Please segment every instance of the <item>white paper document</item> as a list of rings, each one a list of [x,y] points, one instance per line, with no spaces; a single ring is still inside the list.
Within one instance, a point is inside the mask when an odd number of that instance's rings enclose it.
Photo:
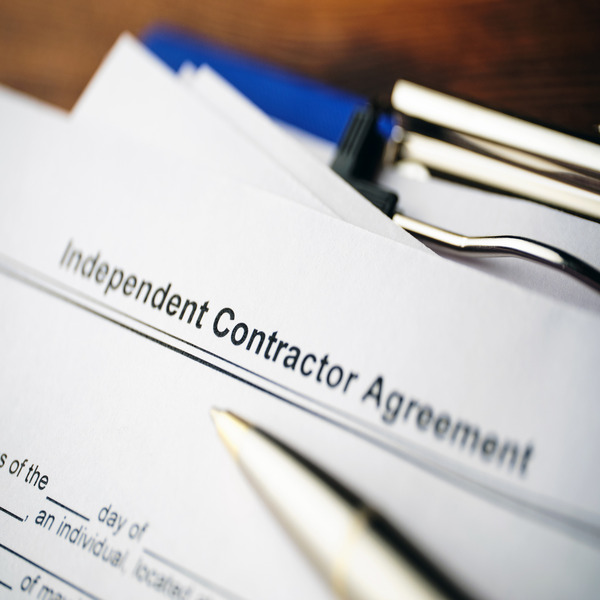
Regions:
[[[118,136],[126,135],[218,170],[247,183],[251,183],[327,213],[337,215],[349,222],[412,246],[420,244],[372,207],[296,142],[216,74],[206,67],[182,77],[190,94],[163,65],[129,35],[123,34],[75,107],[73,117],[78,123],[113,128]],[[394,170],[384,170],[380,183],[400,193],[400,208],[409,216],[468,235],[520,235],[556,246],[600,268],[600,225],[533,203],[435,181],[417,182],[398,175]],[[600,297],[597,292],[564,274],[535,263],[513,258],[468,259],[463,261],[466,266],[573,305],[600,312]]]
[[[596,314],[547,299],[348,224],[299,203],[189,165],[117,140],[110,146],[76,126],[3,94],[0,98],[0,383],[3,417],[0,423],[0,576],[2,597],[58,598],[327,599],[333,595],[242,476],[218,438],[208,414],[211,406],[232,410],[272,433],[323,467],[380,510],[451,576],[480,598],[594,598],[600,585],[600,483],[596,476],[599,451],[600,321]]]
[[[428,251],[421,243],[392,223],[345,182],[316,161],[292,140],[283,140],[267,128],[250,107],[245,111],[246,127],[231,123],[226,117],[229,103],[236,105],[235,98],[222,97],[219,111],[199,94],[191,92],[165,65],[130,35],[122,34],[73,110],[73,117],[78,123],[99,124],[143,141],[164,151],[195,160],[206,168],[214,168],[240,180],[286,196],[300,203],[340,217],[364,228],[387,236],[409,246]]]
[[[461,234],[474,236],[513,235],[540,241],[566,251],[600,269],[600,224],[584,219],[532,202],[478,190],[438,180],[416,181],[400,174],[398,169],[384,168],[379,178],[380,185],[397,192],[400,196],[399,209],[409,216]],[[310,160],[294,151],[294,137],[314,152],[324,164],[331,162],[334,154],[331,143],[320,140],[292,128],[282,131],[246,99],[209,68],[203,67],[194,72],[182,73],[182,77],[202,99],[238,128],[245,131],[261,144],[284,157],[287,168],[303,171],[314,171],[315,159]],[[573,305],[600,312],[600,295],[594,290],[560,272],[536,263],[510,258],[491,257],[480,259],[454,257],[467,266],[553,298],[565,301]],[[362,217],[356,215],[357,223],[362,222]],[[386,231],[378,230],[385,236]]]

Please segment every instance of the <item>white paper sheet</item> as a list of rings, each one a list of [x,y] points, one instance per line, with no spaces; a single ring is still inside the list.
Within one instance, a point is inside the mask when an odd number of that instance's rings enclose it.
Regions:
[[[407,241],[405,231],[398,235],[398,228],[362,197],[354,193],[348,193],[348,185],[339,178],[329,167],[316,159],[278,126],[266,115],[243,96],[208,66],[203,66],[192,75],[180,74],[199,98],[222,118],[232,124],[237,131],[243,133],[286,170],[302,182],[330,208],[345,221],[396,240],[400,240],[416,248],[415,239],[411,237]],[[427,250],[422,244],[420,249]]]
[[[399,209],[409,216],[466,235],[517,235],[541,241],[567,251],[600,269],[600,224],[533,203],[504,196],[475,190],[433,179],[423,182],[404,177],[395,169],[385,169],[379,180],[380,184],[400,194]],[[248,132],[284,157],[291,157],[284,164],[290,169],[312,171],[314,160],[305,159],[305,154],[297,160],[289,136],[294,136],[325,164],[331,161],[334,151],[331,144],[317,139],[293,128],[286,128],[286,132],[280,131],[261,113],[221,78],[208,68],[201,68],[184,77],[202,98],[238,128]],[[600,311],[600,295],[594,290],[571,278],[536,263],[510,258],[493,258],[479,259],[465,258],[460,262],[480,271],[515,283],[523,287],[583,308]]]
[[[242,128],[232,125],[225,116],[228,108],[217,110],[197,94],[192,93],[168,68],[130,35],[124,33],[115,45],[73,109],[73,118],[80,123],[104,124],[165,151],[197,160],[199,165],[211,165],[227,175],[284,195],[303,204],[337,216],[375,232],[381,233],[404,244],[427,251],[416,239],[396,227],[344,181],[326,169],[292,141],[287,143],[263,122],[252,108],[245,108],[246,125]],[[223,96],[224,104],[236,101]]]
[[[382,510],[445,568],[481,598],[594,597],[600,583],[600,485],[596,477],[600,422],[596,391],[600,388],[600,321],[595,315],[543,299],[271,195],[183,167],[173,178],[169,156],[165,156],[166,176],[153,154],[133,156],[122,140],[109,149],[59,121],[3,100],[0,145],[0,279],[1,381],[4,417],[0,423],[0,524],[0,581],[32,597],[46,585],[66,597],[327,598],[331,595],[244,480],[218,440],[207,415],[211,405],[231,409],[277,435],[326,468]],[[246,345],[254,329],[266,333],[260,351]],[[182,312],[185,299],[197,302],[194,318]],[[154,286],[146,303],[144,293],[142,280]],[[277,336],[269,352],[267,336]],[[273,361],[279,342],[287,343]]]

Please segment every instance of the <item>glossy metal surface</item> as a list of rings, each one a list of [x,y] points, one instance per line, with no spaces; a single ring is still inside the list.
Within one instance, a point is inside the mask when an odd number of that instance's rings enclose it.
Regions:
[[[590,141],[489,109],[400,79],[394,87],[391,104],[398,113],[403,135],[393,140],[396,147],[396,158],[419,163],[442,174],[507,192],[600,222],[600,140]]]
[[[596,172],[600,172],[600,145],[508,115],[427,88],[401,79],[396,84],[392,93],[392,106],[402,114],[409,115],[454,131],[485,139],[535,155],[544,157],[579,168]]]
[[[459,177],[527,198],[543,204],[600,222],[600,195],[594,192],[521,166],[440,140],[413,132],[407,132],[400,144],[400,157],[423,165],[427,167],[450,175]]]
[[[413,234],[427,244],[443,251],[460,255],[481,256],[503,256],[523,258],[540,263],[560,271],[577,279],[600,293],[600,272],[592,266],[567,252],[546,244],[526,238],[515,236],[495,236],[473,237],[458,234],[397,213],[392,217],[395,223]]]
[[[211,414],[221,438],[252,485],[286,529],[328,581],[337,596],[349,600],[386,600],[401,598],[416,600],[442,600],[450,598],[468,600],[468,596],[452,582],[396,529],[374,510],[368,507],[356,496],[316,466],[281,442],[230,412],[212,409]]]

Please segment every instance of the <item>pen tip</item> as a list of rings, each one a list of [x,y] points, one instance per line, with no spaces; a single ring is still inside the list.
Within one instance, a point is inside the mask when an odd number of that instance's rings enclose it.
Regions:
[[[225,411],[223,411],[214,407],[210,409],[210,415],[214,423],[216,424],[217,420],[221,414]]]
[[[247,422],[230,412],[214,408],[211,408],[210,415],[214,423],[218,433],[232,455],[237,461],[240,445],[245,434],[251,427]]]

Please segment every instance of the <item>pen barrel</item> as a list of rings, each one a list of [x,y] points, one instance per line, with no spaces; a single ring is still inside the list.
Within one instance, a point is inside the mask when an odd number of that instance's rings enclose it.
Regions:
[[[465,597],[461,594],[446,593],[437,576],[418,554],[382,519],[363,506],[353,495],[314,466],[260,430],[248,429],[237,453],[238,463],[250,481],[284,526],[330,583],[339,597],[355,600],[395,600],[399,598],[422,599]]]

